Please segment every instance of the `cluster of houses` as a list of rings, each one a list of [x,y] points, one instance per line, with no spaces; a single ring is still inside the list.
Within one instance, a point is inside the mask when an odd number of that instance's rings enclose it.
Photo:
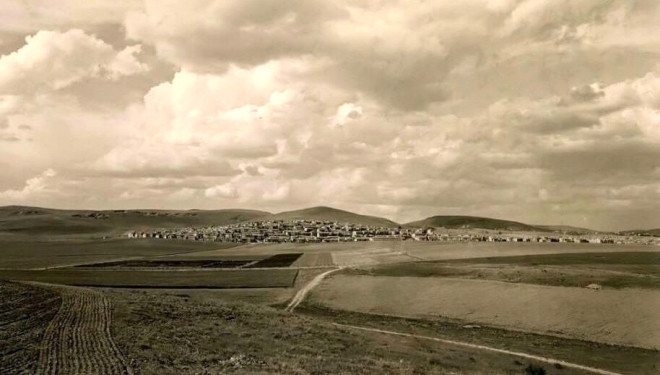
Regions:
[[[413,238],[415,232],[408,229],[377,227],[355,224],[342,224],[330,221],[300,220],[290,221],[259,221],[247,222],[223,226],[213,226],[198,228],[165,229],[148,232],[128,232],[128,238],[153,238],[176,239],[198,240],[224,242],[251,243],[278,243],[293,242],[298,243],[321,242],[344,242],[406,239]]]
[[[640,243],[638,238],[610,235],[581,235],[556,233],[542,234],[536,233],[502,232],[488,230],[462,229],[405,228],[399,227],[395,228],[379,227],[356,224],[348,224],[329,221],[301,220],[289,221],[254,221],[222,226],[194,227],[145,231],[131,231],[126,234],[130,238],[150,238],[245,243],[299,243],[344,242],[402,240],[429,241],[476,242],[541,242],[564,243],[609,243],[613,244]]]

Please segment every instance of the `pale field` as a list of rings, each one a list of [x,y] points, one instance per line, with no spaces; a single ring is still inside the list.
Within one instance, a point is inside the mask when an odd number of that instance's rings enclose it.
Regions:
[[[367,267],[383,264],[391,264],[435,260],[468,259],[487,257],[500,257],[526,255],[582,253],[642,251],[660,252],[660,247],[635,245],[548,243],[498,243],[399,241],[370,241],[364,242],[301,244],[251,244],[225,249],[199,251],[185,254],[186,258],[201,257],[208,258],[238,255],[269,255],[285,253],[303,253],[300,259],[294,263],[291,267],[328,267],[333,265],[343,267]]]
[[[660,247],[647,245],[588,244],[562,243],[466,243],[452,244],[448,243],[438,246],[433,243],[425,243],[417,242],[405,246],[405,252],[409,255],[428,260],[468,259],[486,257],[501,257],[527,255],[584,253],[603,252],[633,252],[637,251],[652,252],[660,252]]]
[[[330,308],[351,311],[430,319],[441,317],[504,328],[546,334],[551,334],[592,341],[654,349],[660,349],[660,291],[639,289],[603,290],[596,291],[582,288],[556,287],[477,280],[442,278],[389,277],[352,275],[335,275],[326,280],[311,293],[309,302],[323,305]]]
[[[485,257],[512,256],[538,254],[643,251],[660,252],[660,247],[643,245],[583,244],[561,243],[486,243],[466,242],[462,243],[450,242],[402,241],[370,241],[364,242],[302,244],[262,244],[244,245],[225,249],[209,250],[187,253],[185,257],[218,257],[230,255],[270,255],[282,253],[331,253],[334,263],[338,266],[365,266],[379,264],[428,260],[466,259]]]

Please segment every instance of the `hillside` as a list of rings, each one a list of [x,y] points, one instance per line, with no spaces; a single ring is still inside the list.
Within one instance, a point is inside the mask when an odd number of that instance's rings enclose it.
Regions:
[[[128,230],[146,230],[158,228],[217,225],[230,224],[262,217],[270,214],[263,211],[236,209],[210,210],[105,210],[101,211],[89,210],[62,210],[43,208],[19,206],[0,207],[0,234],[9,235],[93,235],[120,234]]]
[[[483,217],[463,216],[434,216],[418,221],[412,222],[405,224],[405,227],[442,227],[450,229],[472,228],[479,229],[504,230],[527,231],[548,231],[547,229],[539,228],[526,224],[518,222]]]
[[[373,216],[361,215],[347,211],[323,206],[309,208],[298,210],[282,212],[262,218],[266,220],[300,220],[305,219],[323,221],[334,221],[342,223],[347,223],[360,224],[379,227],[398,227],[400,224],[387,219]]]
[[[592,234],[599,233],[599,231],[594,230],[586,228],[577,227],[560,225],[534,225],[534,227],[543,230],[572,234]]]
[[[631,235],[652,236],[660,236],[660,228],[656,228],[656,229],[633,230],[628,230],[619,232],[619,234],[626,235]]]

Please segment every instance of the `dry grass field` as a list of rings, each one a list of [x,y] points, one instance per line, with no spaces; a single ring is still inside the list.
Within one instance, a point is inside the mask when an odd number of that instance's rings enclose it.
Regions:
[[[147,291],[116,290],[106,292],[115,307],[113,315],[113,334],[120,348],[126,355],[137,374],[418,374],[453,374],[484,375],[525,374],[524,368],[532,364],[546,367],[548,374],[572,375],[589,373],[565,368],[561,369],[518,358],[413,339],[394,337],[367,332],[351,331],[334,326],[330,321],[312,316],[290,314],[270,307],[244,303],[235,299],[236,295],[208,299],[197,295],[195,291],[158,291],[154,294]]]
[[[492,280],[519,283],[560,286],[585,287],[591,284],[598,284],[605,288],[637,288],[660,289],[660,252],[628,252],[612,253],[579,253],[534,255],[467,259],[393,264],[374,266],[353,273],[380,276],[453,277],[472,279]]]
[[[351,275],[334,275],[312,292],[311,301],[334,309],[412,317],[432,318],[445,317],[480,324],[486,324],[504,328],[564,336],[600,342],[660,349],[660,291],[650,290],[602,290],[598,291],[582,288],[556,287],[508,283],[486,280],[470,280],[446,278],[394,277]]]
[[[308,301],[295,311],[319,319],[346,324],[418,335],[456,340],[463,342],[482,345],[560,359],[568,362],[577,363],[611,372],[629,375],[656,375],[660,368],[660,353],[656,350],[611,345],[550,335],[544,335],[514,330],[509,330],[483,325],[467,325],[461,320],[442,318],[427,319],[398,317],[394,316],[331,309]],[[567,367],[544,365],[547,374],[563,374],[571,372]],[[520,368],[505,374],[526,374]],[[422,348],[426,347],[424,341],[419,340],[417,344]],[[484,372],[485,375],[497,372]]]
[[[307,255],[325,253],[330,253],[334,264],[340,266],[369,266],[377,264],[432,260],[451,260],[496,257],[505,257],[549,254],[647,252],[653,252],[660,253],[660,247],[639,245],[588,244],[570,243],[499,243],[457,242],[395,241],[369,241],[363,242],[295,244],[253,244],[234,247],[196,251],[177,256],[210,258],[234,255],[269,255],[285,253],[303,253],[302,262]]]

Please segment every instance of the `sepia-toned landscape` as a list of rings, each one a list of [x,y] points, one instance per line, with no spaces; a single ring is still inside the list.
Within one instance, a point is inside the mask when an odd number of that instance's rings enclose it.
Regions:
[[[660,375],[660,0],[0,0],[0,375],[213,375],[220,374],[369,375]]]
[[[490,228],[498,222],[483,218],[451,228],[422,226],[423,237],[380,237],[376,233],[361,241],[356,233],[348,238],[311,235],[307,243],[298,243],[296,231],[252,242],[248,237],[227,243],[205,228],[206,238],[166,238],[154,233],[198,232],[195,228],[234,226],[254,236],[253,226],[295,228],[298,221],[324,228],[348,226],[340,220],[354,219],[354,227],[364,226],[359,215],[332,209],[314,209],[316,216],[307,220],[308,209],[282,216],[246,218],[233,212],[194,212],[195,223],[173,221],[194,211],[170,212],[165,216],[92,211],[55,211],[39,208],[3,207],[0,223],[2,296],[2,372],[21,374],[93,374],[352,373],[523,374],[541,370],[548,374],[654,374],[658,372],[660,325],[660,238],[610,232]],[[618,243],[551,242],[540,238],[612,238]],[[393,224],[390,232],[417,226]],[[388,222],[371,217],[366,221],[379,226]],[[515,238],[538,238],[533,242],[516,242]],[[98,224],[98,214],[109,217]],[[137,230],[150,236],[133,236]]]

